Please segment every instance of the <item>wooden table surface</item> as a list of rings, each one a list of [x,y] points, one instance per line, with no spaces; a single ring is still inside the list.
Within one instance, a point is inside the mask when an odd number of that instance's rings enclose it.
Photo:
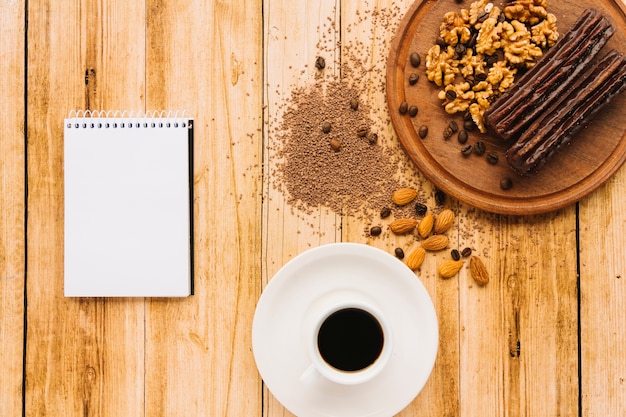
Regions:
[[[290,208],[270,170],[276,138],[272,133],[279,124],[284,101],[292,89],[320,82],[313,64],[322,47],[328,55],[326,74],[339,74],[338,60],[348,55],[345,45],[358,44],[367,61],[384,66],[393,32],[412,0],[201,1],[117,0],[33,1],[0,1],[0,176],[0,416],[289,416],[267,389],[257,372],[251,348],[251,327],[255,306],[264,286],[285,262],[310,247],[337,241],[361,242],[392,251],[397,238],[374,239],[362,233],[368,222],[358,216],[342,216],[322,207],[306,213]],[[435,267],[448,253],[430,256],[419,273],[435,304],[440,324],[440,351],[426,388],[399,416],[626,416],[626,168],[622,168],[606,185],[576,204],[544,215],[512,216],[489,214],[450,198],[446,204],[458,217],[450,236],[457,247],[471,246],[485,261],[493,279],[485,288],[473,285],[466,267],[450,281],[436,278]],[[185,299],[68,299],[63,297],[63,119],[71,109],[187,109],[195,118],[195,295]],[[368,72],[372,87],[364,94],[374,117],[384,118],[387,110],[378,72]],[[433,206],[432,184],[409,165],[399,179],[419,188]],[[391,126],[380,135],[381,145],[400,152]]]

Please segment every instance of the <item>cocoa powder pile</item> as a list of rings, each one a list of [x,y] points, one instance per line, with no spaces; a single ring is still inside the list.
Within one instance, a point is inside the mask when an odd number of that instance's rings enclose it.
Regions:
[[[406,168],[406,160],[398,157],[397,141],[393,140],[388,116],[383,109],[372,109],[367,101],[374,95],[384,93],[385,79],[385,61],[372,63],[369,48],[388,48],[389,39],[382,37],[380,33],[370,33],[370,44],[348,41],[343,42],[342,62],[330,62],[338,46],[329,40],[337,30],[334,21],[330,20],[320,29],[321,39],[317,45],[319,54],[309,67],[315,69],[314,84],[293,88],[290,95],[281,103],[282,113],[278,125],[270,129],[277,162],[271,175],[278,180],[274,186],[285,195],[289,205],[305,212],[310,212],[322,206],[343,215],[368,214],[380,211],[381,207],[389,205],[391,192],[400,187],[397,178]],[[361,30],[358,26],[371,20],[393,32],[401,15],[394,6],[387,10],[369,12],[358,18],[354,26],[348,24],[346,31]],[[340,69],[336,76],[332,68]]]
[[[396,171],[391,154],[379,144],[378,133],[372,129],[373,123],[368,117],[369,106],[359,100],[359,91],[342,81],[331,81],[325,84],[318,84],[293,90],[277,136],[282,145],[275,155],[283,162],[277,163],[278,188],[285,193],[289,204],[303,211],[308,211],[319,206],[325,206],[339,214],[353,214],[362,209],[364,204],[388,199],[389,191],[397,188],[393,177]]]

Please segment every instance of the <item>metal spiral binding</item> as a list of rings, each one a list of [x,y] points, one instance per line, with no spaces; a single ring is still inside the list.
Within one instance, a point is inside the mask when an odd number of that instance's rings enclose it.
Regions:
[[[66,127],[69,128],[167,128],[187,128],[189,117],[186,110],[178,110],[174,111],[170,110],[137,111],[119,110],[71,110],[66,120]]]

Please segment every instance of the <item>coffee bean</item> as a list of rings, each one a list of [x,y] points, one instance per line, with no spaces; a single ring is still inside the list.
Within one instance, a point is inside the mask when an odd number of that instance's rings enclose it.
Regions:
[[[416,117],[416,116],[418,113],[418,107],[413,105],[414,106],[410,106],[408,112],[410,117]]]
[[[419,74],[413,73],[411,74],[410,75],[408,81],[410,85],[415,85],[419,80]]]
[[[443,48],[447,47],[447,43],[443,37],[439,36],[436,40],[436,44]]]
[[[478,32],[476,31],[472,31],[472,33],[466,45],[467,48],[472,48],[476,45],[478,34]]]
[[[370,132],[368,133],[367,133],[366,137],[370,145],[372,145],[376,144],[378,139],[378,135],[376,133]]]
[[[395,248],[394,252],[396,257],[399,259],[403,259],[405,255],[403,250],[400,248]]]
[[[481,156],[485,153],[486,149],[486,146],[484,142],[480,141],[479,141],[474,144],[474,153],[479,156]]]
[[[481,81],[485,81],[487,78],[487,74],[485,73],[479,73],[475,75],[476,80],[480,82]]]
[[[455,47],[455,52],[459,55],[461,56],[465,54],[466,52],[466,46],[460,43],[456,43],[458,44]]]
[[[444,139],[447,140],[454,134],[453,130],[449,127],[451,126],[447,126],[444,130],[443,135]]]
[[[498,58],[496,55],[492,55],[492,56],[487,57],[486,62],[488,66],[492,66],[496,63],[498,62]]]
[[[472,255],[472,249],[468,247],[465,247],[461,252],[462,257],[466,258]]]
[[[318,70],[321,70],[325,68],[326,63],[324,58],[320,56],[316,57],[315,66]]]
[[[380,217],[384,219],[385,218],[389,217],[391,214],[391,209],[388,207],[383,207],[380,212]]]
[[[359,103],[357,99],[355,98],[354,98],[350,100],[350,107],[351,109],[356,111],[358,109]]]
[[[448,126],[451,130],[454,134],[455,133],[459,130],[458,125],[456,121],[453,120],[449,122]]]
[[[451,255],[452,259],[456,261],[460,260],[461,256],[458,250],[456,249],[452,249],[451,251]]]
[[[412,66],[416,68],[419,67],[420,63],[421,63],[421,59],[420,55],[416,52],[415,52],[410,55],[410,62]]]
[[[424,216],[426,213],[428,209],[426,205],[419,202],[417,202],[415,206],[415,210],[417,215],[420,216]]]
[[[373,236],[378,236],[381,234],[382,230],[380,226],[373,226],[370,230],[370,235]]]
[[[491,153],[490,153],[486,156],[487,162],[493,165],[497,164],[499,159],[498,155]]]
[[[473,151],[473,146],[469,144],[464,146],[463,146],[461,150],[462,155],[467,156],[471,155]]]
[[[405,101],[401,103],[399,107],[399,113],[402,115],[406,114],[408,111],[408,103]]]
[[[339,151],[341,147],[341,143],[338,139],[334,138],[330,140],[330,145],[331,149],[337,152]]]
[[[471,119],[469,120],[464,120],[463,125],[464,129],[468,131],[472,131],[475,130],[476,126],[473,120]]]
[[[366,137],[367,133],[368,135],[369,130],[368,126],[364,125],[361,125],[357,130],[357,136],[360,137]]]
[[[331,125],[328,121],[322,123],[322,132],[326,134],[328,134],[331,130]]]
[[[455,4],[456,3],[460,4],[463,3],[464,0],[455,0]]]
[[[465,144],[467,142],[468,138],[468,134],[466,130],[460,130],[457,137],[459,143],[461,144]]]
[[[512,188],[513,184],[512,180],[510,178],[506,177],[500,181],[500,188],[504,190],[508,190]]]
[[[446,99],[450,101],[454,101],[457,97],[457,93],[453,90],[447,90],[445,94]]]
[[[435,201],[438,206],[442,206],[445,202],[447,197],[445,193],[441,190],[437,188],[435,191],[434,195],[435,197]]]
[[[420,138],[425,139],[428,134],[428,127],[425,125],[423,125],[419,128],[418,133],[420,137]]]

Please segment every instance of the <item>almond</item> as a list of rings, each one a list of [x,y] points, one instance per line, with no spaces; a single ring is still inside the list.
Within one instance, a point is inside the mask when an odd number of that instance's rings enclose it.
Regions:
[[[395,234],[405,234],[411,232],[415,228],[417,224],[417,220],[405,218],[400,218],[402,219],[397,219],[393,221],[390,225],[391,231]]]
[[[419,236],[422,238],[426,238],[431,232],[433,228],[434,222],[434,218],[432,214],[428,212],[422,219],[419,223],[417,227],[417,231]]]
[[[428,238],[422,242],[422,246],[425,250],[430,251],[438,251],[444,249],[448,246],[449,241],[447,236],[443,235],[433,235]]]
[[[434,232],[440,234],[445,232],[453,225],[455,220],[455,216],[453,211],[449,209],[445,209],[438,215],[436,220],[434,224]]]
[[[419,268],[422,264],[425,258],[426,251],[421,247],[419,247],[411,252],[406,259],[406,264],[411,270],[415,270]]]
[[[439,266],[438,271],[440,276],[446,279],[451,278],[457,274],[460,270],[463,265],[463,261],[446,260]]]
[[[402,188],[395,191],[392,195],[392,201],[396,204],[400,206],[406,205],[415,199],[417,195],[417,191],[412,188]]]
[[[473,278],[477,284],[481,285],[486,285],[489,281],[489,275],[485,266],[481,259],[476,256],[472,256],[470,259],[470,272]]]

